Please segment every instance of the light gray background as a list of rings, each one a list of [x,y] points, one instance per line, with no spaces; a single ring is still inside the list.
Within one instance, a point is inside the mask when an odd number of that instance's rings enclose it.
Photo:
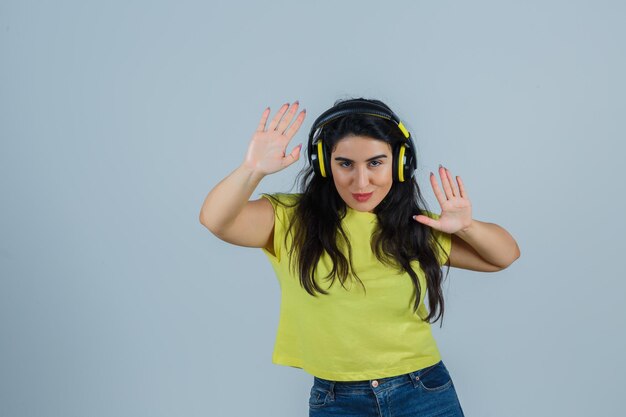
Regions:
[[[467,416],[581,416],[618,415],[626,382],[625,283],[622,264],[626,206],[621,165],[624,152],[626,6],[620,1],[405,1],[358,1],[296,2],[0,1],[0,415],[8,417],[49,416],[305,416],[312,376],[298,369],[270,363],[279,311],[279,285],[261,250],[230,246],[214,237],[197,220],[206,193],[240,163],[263,109],[299,99],[309,114],[292,145],[304,142],[312,121],[337,99],[361,96],[385,100],[407,123],[418,143],[420,165],[417,175],[433,209],[439,209],[426,177],[441,162],[464,179],[477,219],[501,224],[517,238],[523,256],[507,270],[492,275],[453,269],[446,284],[447,312],[443,327],[433,329]],[[258,191],[288,191],[304,158],[295,166],[263,181]]]

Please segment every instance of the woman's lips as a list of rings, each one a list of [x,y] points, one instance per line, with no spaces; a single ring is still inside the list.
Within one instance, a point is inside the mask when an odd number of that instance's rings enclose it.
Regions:
[[[372,196],[373,192],[365,194],[352,194],[355,200],[359,201],[360,202],[364,202],[366,201]]]

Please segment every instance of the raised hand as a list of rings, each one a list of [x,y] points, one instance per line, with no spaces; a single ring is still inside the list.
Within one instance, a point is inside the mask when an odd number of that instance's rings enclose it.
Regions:
[[[439,219],[435,220],[423,215],[414,216],[415,220],[432,228],[443,232],[452,234],[462,230],[468,227],[472,224],[472,216],[471,203],[468,198],[461,178],[457,175],[458,188],[452,179],[452,175],[448,169],[440,165],[439,170],[444,192],[440,189],[435,175],[431,172],[430,176],[430,180],[433,190],[442,210]]]
[[[295,115],[299,105],[298,100],[290,106],[288,102],[282,106],[266,128],[266,126],[270,113],[269,107],[264,111],[257,129],[253,135],[248,148],[244,162],[244,165],[253,170],[254,172],[265,175],[277,172],[296,162],[299,158],[302,145],[297,146],[288,154],[286,154],[287,145],[299,129],[306,115],[306,110],[301,111],[291,126],[289,126]]]

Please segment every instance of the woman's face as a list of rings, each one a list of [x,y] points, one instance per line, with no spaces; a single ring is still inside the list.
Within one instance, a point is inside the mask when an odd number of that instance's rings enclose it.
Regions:
[[[339,195],[349,207],[355,210],[365,212],[372,212],[377,205],[386,197],[393,184],[392,171],[392,152],[391,147],[387,142],[363,136],[349,136],[339,140],[331,154],[331,167],[333,180]]]

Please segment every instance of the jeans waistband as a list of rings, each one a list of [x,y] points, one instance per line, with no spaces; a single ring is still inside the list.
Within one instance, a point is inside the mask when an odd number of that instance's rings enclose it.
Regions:
[[[440,363],[441,361],[436,364],[404,374],[390,377],[378,378],[370,380],[348,381],[337,381],[329,380],[317,377],[314,376],[314,385],[324,388],[330,391],[344,391],[367,390],[373,390],[371,389],[381,390],[400,385],[411,380],[415,385],[422,374],[426,372]]]

